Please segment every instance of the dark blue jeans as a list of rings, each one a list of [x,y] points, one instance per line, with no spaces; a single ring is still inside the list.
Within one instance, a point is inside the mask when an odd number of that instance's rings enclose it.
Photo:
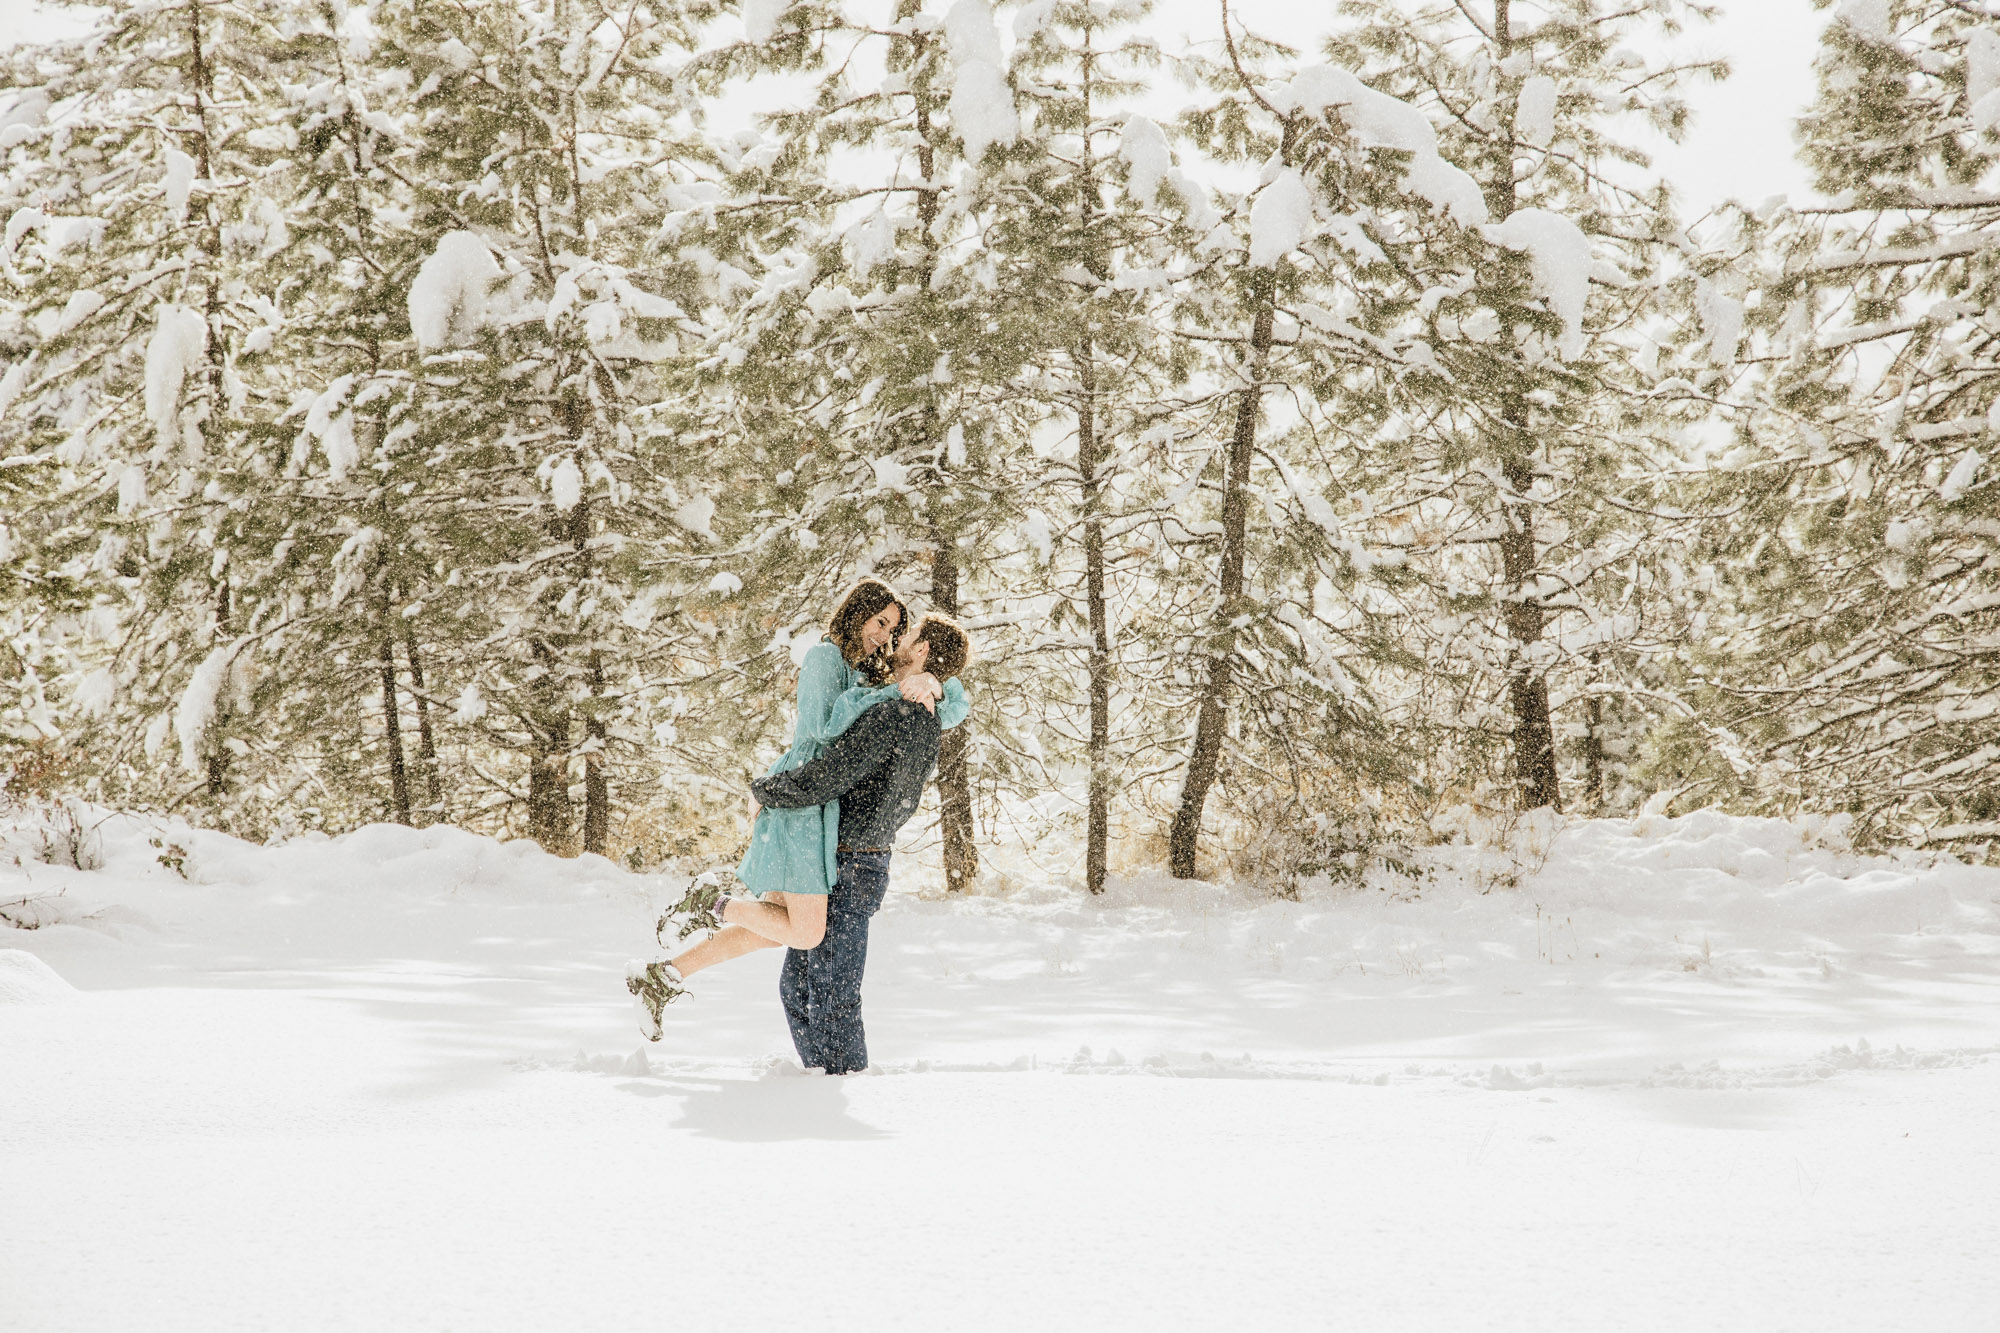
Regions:
[[[837,858],[838,879],[829,896],[826,934],[821,944],[810,951],[788,949],[780,977],[780,995],[801,1064],[833,1074],[857,1073],[868,1066],[860,992],[866,960],[870,921],[881,905],[887,886],[890,854],[886,852],[840,853]]]

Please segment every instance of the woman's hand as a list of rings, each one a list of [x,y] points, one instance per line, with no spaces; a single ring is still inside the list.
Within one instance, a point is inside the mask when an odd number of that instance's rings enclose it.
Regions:
[[[918,672],[904,678],[898,685],[904,699],[921,705],[935,714],[937,701],[942,697],[942,686],[935,676],[927,672]]]

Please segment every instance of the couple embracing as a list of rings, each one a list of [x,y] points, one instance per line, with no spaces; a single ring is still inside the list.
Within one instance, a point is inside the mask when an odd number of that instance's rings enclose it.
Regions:
[[[627,980],[649,1040],[660,1040],[663,1007],[688,991],[688,978],[714,965],[766,948],[786,947],[779,992],[802,1065],[834,1074],[858,1072],[868,1065],[860,997],[870,922],[886,891],[893,838],[918,807],[924,784],[936,767],[941,729],[962,724],[970,708],[958,676],[970,659],[970,639],[957,623],[935,612],[912,624],[904,602],[886,581],[863,577],[842,596],[829,622],[827,639],[808,652],[799,670],[797,722],[790,750],[750,789],[759,807],[737,879],[754,897],[725,896],[709,876],[701,877],[662,923],[679,916],[681,940],[705,929],[710,935],[670,960],[632,964]]]

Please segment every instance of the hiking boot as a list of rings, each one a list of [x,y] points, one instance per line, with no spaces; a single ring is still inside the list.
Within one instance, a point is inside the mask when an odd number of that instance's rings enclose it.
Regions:
[[[632,960],[627,969],[627,989],[634,997],[642,1033],[648,1041],[659,1042],[663,1033],[663,1007],[686,992],[685,980],[671,963],[663,961],[648,964],[640,960]]]
[[[705,872],[696,878],[684,896],[661,916],[656,926],[656,937],[664,947],[667,943],[666,932],[676,917],[684,918],[678,928],[675,940],[682,941],[699,931],[720,929],[723,924],[720,913],[727,896],[720,886],[719,877],[713,872]]]

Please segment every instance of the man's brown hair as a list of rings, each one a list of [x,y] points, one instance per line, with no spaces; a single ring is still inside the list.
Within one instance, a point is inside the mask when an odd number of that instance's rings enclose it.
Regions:
[[[960,674],[970,662],[971,646],[967,633],[954,619],[935,612],[926,615],[920,623],[915,641],[929,645],[925,669],[942,682]]]

